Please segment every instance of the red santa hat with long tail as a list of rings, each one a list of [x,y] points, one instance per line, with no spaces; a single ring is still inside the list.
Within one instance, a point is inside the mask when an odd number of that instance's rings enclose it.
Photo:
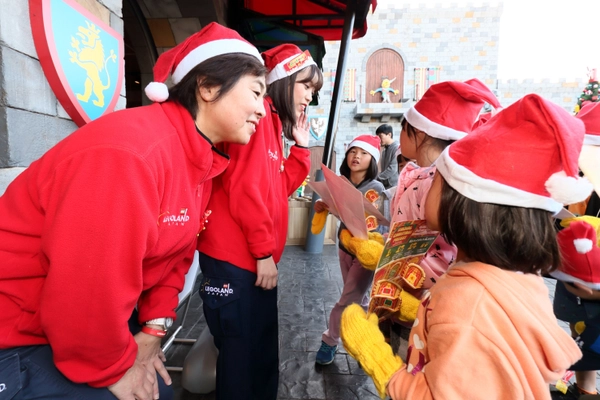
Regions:
[[[583,123],[559,106],[534,94],[530,94],[501,111],[466,137],[448,146],[436,161],[437,169],[451,186],[461,194],[477,202],[547,210],[557,215],[564,206],[587,199],[593,188],[587,179],[579,177],[578,159],[581,151],[585,132]]]
[[[241,37],[237,32],[216,23],[212,22],[173,48],[160,55],[153,69],[155,81],[148,84],[145,88],[145,92],[149,99],[155,102],[162,102],[168,99],[168,89],[164,82],[171,73],[173,83],[177,84],[195,67],[202,62],[216,56],[232,53],[243,53],[256,57],[262,64],[263,61],[257,48]]]
[[[407,111],[404,117],[412,126],[430,136],[444,140],[456,140],[461,139],[471,132],[473,125],[486,102],[496,109],[500,110],[501,106],[493,92],[481,81],[475,78],[464,82],[456,81],[447,81],[438,83],[431,86],[417,103]]]

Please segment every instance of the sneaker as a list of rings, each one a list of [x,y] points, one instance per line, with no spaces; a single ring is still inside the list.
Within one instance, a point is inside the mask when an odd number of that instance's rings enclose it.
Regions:
[[[337,350],[337,345],[331,346],[322,341],[320,349],[317,353],[315,363],[322,365],[328,365],[332,363],[334,359],[334,356]]]

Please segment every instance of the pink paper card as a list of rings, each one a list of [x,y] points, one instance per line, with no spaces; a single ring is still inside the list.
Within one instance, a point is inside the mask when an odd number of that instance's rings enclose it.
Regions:
[[[365,218],[365,211],[363,203],[363,194],[349,182],[341,177],[337,175],[322,163],[322,169],[329,192],[330,192],[332,201],[338,211],[340,219],[348,229],[353,236],[367,241],[368,236]]]

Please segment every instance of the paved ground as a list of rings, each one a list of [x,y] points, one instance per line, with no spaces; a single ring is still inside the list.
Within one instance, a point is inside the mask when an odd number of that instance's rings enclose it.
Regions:
[[[341,349],[336,356],[334,363],[327,367],[316,366],[314,362],[316,353],[320,345],[322,332],[326,329],[328,315],[340,296],[341,276],[337,255],[337,247],[333,245],[325,245],[322,254],[307,254],[300,246],[288,246],[279,265],[280,377],[280,383],[278,399],[284,400],[310,399],[345,400],[375,400],[379,398],[372,382],[359,367],[356,361]],[[197,338],[206,326],[202,311],[201,301],[197,293],[192,298],[186,325],[179,336],[191,338]],[[176,393],[175,400],[214,400],[214,393],[204,394],[192,394],[180,386],[180,373],[171,372]],[[169,362],[180,366],[191,345],[178,344],[171,347],[167,354]],[[556,392],[551,395],[554,400],[573,399]],[[552,297],[554,290],[554,280],[546,279]],[[568,326],[563,322],[561,326],[568,330]]]

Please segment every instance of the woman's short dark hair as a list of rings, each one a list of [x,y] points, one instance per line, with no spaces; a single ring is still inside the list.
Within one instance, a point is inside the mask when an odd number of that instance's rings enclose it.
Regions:
[[[346,151],[344,158],[339,170],[341,175],[345,177],[350,181],[351,170],[347,163],[347,159],[349,152],[357,146],[353,146]],[[378,174],[378,166],[375,158],[371,156],[371,161],[369,167],[365,176],[365,180],[370,181],[376,178]]]
[[[195,120],[198,112],[198,103],[196,95],[198,91],[201,87],[220,87],[219,91],[213,101],[216,101],[232,89],[243,76],[250,75],[259,77],[266,75],[266,69],[258,59],[254,56],[242,53],[231,53],[212,57],[202,62],[196,66],[177,84],[170,88],[169,93],[169,100],[175,101],[179,103],[188,110]]]
[[[305,70],[303,69],[287,77],[277,80],[271,83],[267,90],[267,94],[272,100],[275,108],[282,123],[284,135],[289,140],[293,140],[292,130],[296,123],[296,113],[294,105],[294,88],[298,74]],[[314,85],[315,93],[320,90],[323,84],[323,74],[315,64],[308,67],[309,73],[306,78],[297,82],[304,83],[310,83],[317,77],[316,85]]]
[[[426,135],[423,141],[419,146],[417,150],[423,146],[434,147],[441,151],[454,142],[454,140],[444,140],[430,136],[425,131]],[[412,126],[406,119],[402,119],[402,128],[406,130],[408,137],[412,140],[416,142],[417,130],[414,126]]]
[[[476,202],[460,194],[443,179],[439,211],[439,221],[441,234],[449,244],[454,244],[463,251],[468,259],[492,265],[505,270],[520,271],[525,273],[546,274],[558,268],[561,262],[555,227],[551,213],[545,210]]]

